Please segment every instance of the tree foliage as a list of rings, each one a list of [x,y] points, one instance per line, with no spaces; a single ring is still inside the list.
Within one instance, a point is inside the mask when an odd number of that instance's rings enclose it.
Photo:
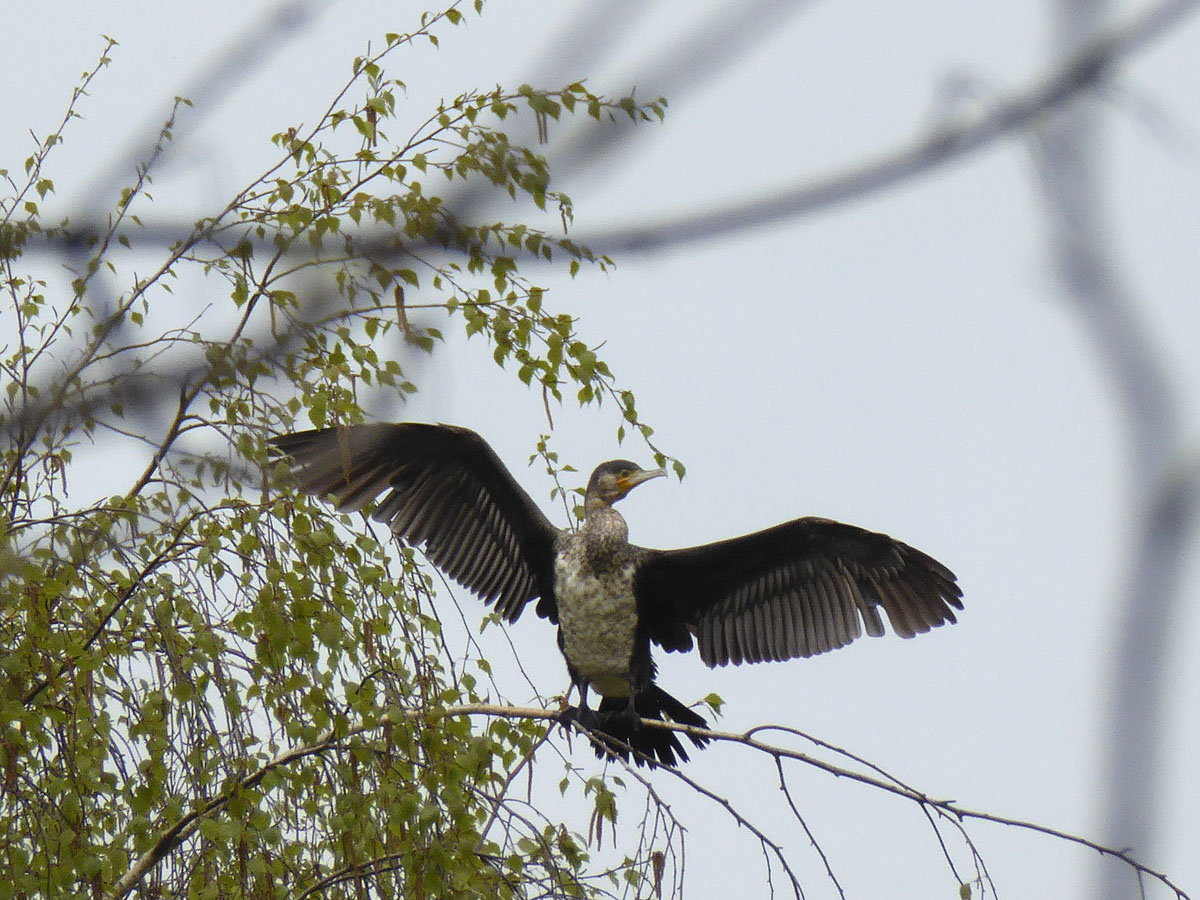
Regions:
[[[464,19],[457,3],[352,62],[351,75],[312,126],[281,130],[274,164],[150,262],[126,249],[150,202],[155,159],[172,138],[174,115],[99,229],[45,220],[53,160],[113,49],[80,82],[65,117],[17,171],[3,171],[8,193],[0,201],[0,261],[7,312],[2,344],[4,444],[0,476],[0,857],[0,898],[159,896],[587,896],[661,876],[662,856],[646,851],[608,870],[591,861],[584,826],[553,820],[512,800],[512,786],[547,732],[536,720],[446,716],[446,705],[484,701],[488,667],[482,658],[464,667],[445,651],[427,572],[374,534],[351,536],[326,509],[271,488],[264,438],[283,429],[360,421],[368,396],[417,390],[401,363],[406,354],[434,351],[442,331],[410,322],[413,309],[444,311],[443,319],[487,340],[497,364],[554,400],[615,401],[622,423],[641,428],[632,396],[524,270],[533,260],[576,271],[610,265],[565,236],[573,215],[570,198],[553,187],[544,155],[515,137],[514,122],[544,137],[547,121],[569,116],[642,121],[661,119],[665,103],[596,96],[580,82],[549,90],[527,86],[462,94],[425,115],[407,109],[403,84],[387,73],[397,55]],[[561,787],[590,798],[595,828],[616,816],[608,784],[569,776]],[[472,199],[502,193],[518,201],[525,221],[475,223]],[[23,252],[32,236],[64,246],[72,271],[67,281]],[[557,460],[543,439],[538,448],[551,469]]]

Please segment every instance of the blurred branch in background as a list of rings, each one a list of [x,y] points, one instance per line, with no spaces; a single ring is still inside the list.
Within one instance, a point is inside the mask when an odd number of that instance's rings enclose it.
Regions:
[[[975,115],[948,122],[913,143],[870,160],[855,163],[842,171],[766,192],[757,197],[717,209],[697,210],[665,221],[583,236],[582,240],[604,253],[626,255],[691,242],[717,238],[772,224],[857,199],[905,183],[951,161],[986,148],[997,141],[1036,126],[1046,114],[1063,107],[1097,85],[1120,62],[1171,31],[1189,13],[1196,9],[1196,0],[1169,0],[1083,44],[1031,85]]]
[[[194,112],[185,120],[180,120],[168,110],[169,115],[153,115],[140,126],[132,129],[133,137],[114,154],[112,162],[92,179],[91,187],[78,204],[84,221],[108,207],[138,168],[159,157],[166,158],[173,149],[182,145],[191,131],[256,70],[260,69],[315,22],[317,17],[334,4],[310,0],[287,0],[269,7],[241,30],[237,39],[225,46],[216,57],[205,61],[180,87],[179,96],[186,97]],[[161,147],[161,122],[168,117],[176,120],[171,143]]]
[[[642,253],[743,232],[861,198],[904,182],[1040,124],[1045,114],[1057,110],[1100,83],[1122,61],[1167,34],[1198,6],[1197,0],[1169,0],[1093,38],[1032,84],[978,114],[945,124],[914,142],[869,161],[854,163],[842,172],[818,176],[797,185],[777,188],[744,202],[700,210],[643,226],[626,226],[579,236],[578,242],[600,253]],[[193,224],[148,221],[125,236],[133,247],[164,247],[192,234]],[[96,223],[81,222],[68,233],[28,249],[56,253],[65,242],[92,241],[102,230]],[[368,233],[354,236],[359,251],[374,254],[396,253],[396,235]],[[451,214],[463,221],[471,210],[456,203],[450,205]],[[270,240],[246,237],[254,244],[270,245]],[[586,146],[577,151],[587,157]]]
[[[638,93],[666,97],[676,108],[718,81],[723,73],[746,63],[760,45],[779,33],[789,19],[813,7],[809,0],[755,0],[721,6],[687,33],[629,67],[627,74],[608,77],[610,93],[635,86]],[[577,126],[557,138],[548,157],[558,177],[569,177],[583,170],[615,164],[614,154],[628,155],[636,151],[637,131],[609,129],[598,136],[594,132]],[[619,27],[591,20],[576,24],[555,43],[571,48],[572,71],[567,72],[560,66],[551,66],[552,78],[541,77],[534,83],[556,83],[580,77],[575,48],[579,48],[587,59],[602,59],[604,54],[615,55],[623,32],[638,20],[632,16]],[[612,16],[606,5],[596,19]],[[590,241],[598,247],[602,241]]]
[[[1111,192],[1104,162],[1105,111],[1099,104],[1082,102],[1063,110],[1035,132],[1037,157],[1049,226],[1050,250],[1066,296],[1097,356],[1098,366],[1110,384],[1126,437],[1129,462],[1127,490],[1131,512],[1127,533],[1128,555],[1122,582],[1106,696],[1110,701],[1100,745],[1107,748],[1098,779],[1106,841],[1141,859],[1154,859],[1155,826],[1164,808],[1161,779],[1171,636],[1179,623],[1181,571],[1187,559],[1200,496],[1200,474],[1196,451],[1186,448],[1178,417],[1179,375],[1167,368],[1167,354],[1153,344],[1137,292],[1124,279],[1107,207]],[[1078,60],[1081,49],[1094,45],[1112,11],[1109,0],[1058,0],[1053,4],[1056,43],[1063,58]],[[1133,895],[1137,887],[1125,870],[1098,860],[1097,884],[1090,885],[1086,895],[1110,898]],[[1194,8],[1195,4],[1176,2],[1155,8],[1142,19],[1154,27],[1140,30],[1148,36]]]
[[[727,235],[780,222],[881,191],[1040,124],[1046,113],[1060,109],[1104,80],[1121,61],[1167,34],[1197,8],[1197,0],[1168,0],[1087,42],[1047,74],[979,114],[945,124],[908,145],[834,173],[765,192],[759,197],[722,207],[703,209],[644,226],[626,226],[579,236],[578,242],[600,253],[636,254]],[[192,235],[195,224],[150,220],[125,235],[131,247],[167,247]],[[53,253],[62,251],[64,245],[95,240],[102,230],[98,223],[79,222],[69,233],[51,236],[44,243],[31,242],[26,250]],[[397,252],[396,235],[369,232],[346,238],[361,252],[377,255]],[[471,209],[452,202],[449,206],[454,217],[462,220]],[[274,247],[270,239],[246,236],[247,242]],[[586,158],[591,149],[582,146],[578,152]]]
[[[725,236],[777,223],[879,192],[922,175],[963,156],[983,150],[1003,138],[1042,128],[1047,114],[1059,110],[1099,84],[1123,59],[1168,33],[1198,6],[1195,0],[1169,0],[1077,46],[1062,63],[1024,89],[980,112],[947,122],[912,143],[846,169],[727,206],[700,210],[643,226],[625,226],[573,239],[572,245],[591,249],[597,255],[645,253]],[[117,241],[134,250],[177,246],[210,247],[227,254],[236,245],[243,252],[279,253],[279,235],[247,225],[242,228],[214,221],[191,223],[144,220],[112,234],[110,222],[78,222],[70,228],[29,235],[23,250],[78,260],[82,252],[103,240]],[[462,251],[455,235],[457,224],[470,222],[482,194],[469,184],[446,195],[444,225],[414,239],[392,230],[343,230],[339,235],[345,255],[383,262],[420,252]],[[111,391],[151,401],[175,393],[196,374],[191,362],[186,370],[160,376],[176,386],[152,392],[136,392],[134,373],[111,379]],[[671,85],[683,85],[691,74],[702,79],[711,68],[701,71],[694,53],[689,59],[658,63],[655,69]],[[283,257],[312,257],[312,248],[303,241],[286,246]],[[576,145],[577,164],[587,163],[597,143]],[[743,45],[762,36],[762,30],[745,28],[738,39]],[[1105,331],[1121,339],[1135,333],[1116,322]],[[526,265],[540,258],[510,247]],[[695,41],[685,40],[672,51],[680,55]],[[573,159],[559,156],[555,166],[571,165]],[[288,335],[277,335],[279,349],[287,345]],[[729,27],[724,16],[708,24]],[[1157,395],[1152,386],[1142,393]]]

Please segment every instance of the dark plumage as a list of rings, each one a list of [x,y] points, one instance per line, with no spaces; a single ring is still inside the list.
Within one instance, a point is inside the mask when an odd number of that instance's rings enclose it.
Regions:
[[[844,646],[863,634],[884,635],[881,607],[896,634],[908,638],[954,620],[962,598],[953,573],[928,555],[885,535],[825,519],[806,517],[718,543],[666,552],[629,545],[626,522],[612,506],[638,484],[666,473],[619,460],[604,463],[592,473],[585,499],[585,522],[577,533],[554,527],[479,434],[460,427],[410,423],[352,426],[279,436],[270,443],[293,460],[296,482],[303,491],[329,499],[342,511],[359,510],[381,497],[372,515],[408,545],[423,547],[426,557],[450,577],[514,622],[532,600],[539,614],[559,626],[558,641],[574,684],[580,688],[580,706],[569,715],[593,731],[598,750],[641,762],[672,764],[688,757],[676,731],[643,727],[640,719],[665,719],[705,728],[705,719],[657,686],[649,645],[680,652],[696,646],[708,666],[809,656]],[[603,696],[596,713],[586,706],[589,687]],[[688,735],[697,747],[707,743],[702,736]]]

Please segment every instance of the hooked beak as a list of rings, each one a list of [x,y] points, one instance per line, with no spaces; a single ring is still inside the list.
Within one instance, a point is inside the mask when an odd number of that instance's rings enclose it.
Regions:
[[[626,492],[647,481],[659,477],[665,477],[667,474],[666,469],[639,469],[627,478],[621,479],[618,483],[619,488]]]

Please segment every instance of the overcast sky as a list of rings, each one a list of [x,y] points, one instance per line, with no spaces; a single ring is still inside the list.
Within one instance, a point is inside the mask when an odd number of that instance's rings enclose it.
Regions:
[[[715,690],[728,701],[721,727],[736,730],[771,721],[793,726],[866,757],[920,790],[976,808],[1098,838],[1105,703],[1131,517],[1126,436],[1107,375],[1055,279],[1029,145],[1013,138],[887,192],[759,230],[620,258],[611,274],[544,275],[554,303],[583,317],[579,328],[637,397],[659,447],[687,463],[688,479],[651,482],[623,504],[634,542],[659,548],[697,544],[813,513],[887,532],[941,559],[959,575],[967,604],[958,624],[912,641],[873,639],[818,659],[710,672],[695,657],[659,656],[663,686],[689,703]],[[669,96],[666,124],[639,128],[554,182],[575,200],[577,232],[595,234],[752,197],[861,163],[920,138],[947,114],[1003,98],[1045,71],[1052,42],[1044,3],[753,3],[755,22],[739,31],[721,3],[547,3],[494,3],[432,47],[401,55],[393,74],[409,82],[408,119],[420,122],[437,100],[476,87],[589,79],[592,90]],[[0,17],[0,82],[7,84],[0,166],[19,171],[31,139],[54,128],[76,79],[111,35],[121,43],[51,170],[63,214],[104,197],[112,172],[178,93],[200,94],[207,73],[275,4],[224,0],[201,4],[71,2],[6,5]],[[1200,17],[1131,59],[1105,100],[1108,197],[1115,253],[1153,343],[1178,384],[1183,429],[1196,443],[1200,402],[1200,240]],[[269,134],[317,118],[367,42],[413,27],[421,5],[346,0],[315,7],[240,63],[236,75],[180,127],[180,143],[157,178],[158,214],[197,216],[253,178],[274,155]],[[913,806],[813,772],[794,776],[801,810],[850,897],[952,897],[957,889],[922,814]],[[456,338],[416,370],[421,394],[386,415],[469,425],[487,437],[537,499],[546,499],[550,484],[524,464],[545,421],[541,396],[497,370],[484,343]],[[1192,554],[1169,658],[1173,682],[1159,844],[1145,861],[1200,893],[1200,655],[1190,652],[1200,639],[1200,568]],[[688,826],[688,897],[721,896],[762,878],[760,848],[719,810],[660,773],[653,780]],[[1002,897],[1081,896],[1094,856],[1046,838],[975,824],[970,827]],[[720,745],[697,754],[687,771],[721,796],[754,799],[749,811],[798,858],[810,899],[836,895],[777,794],[773,766],[742,748]],[[557,449],[582,471],[614,455],[650,461],[644,447],[615,443],[616,410],[555,410]],[[547,623],[527,615],[509,631],[542,695],[563,691],[567,680]],[[592,35],[614,29],[610,48],[579,43],[578,22]],[[528,688],[514,674],[508,697],[527,701]],[[496,217],[527,215],[499,204]]]

